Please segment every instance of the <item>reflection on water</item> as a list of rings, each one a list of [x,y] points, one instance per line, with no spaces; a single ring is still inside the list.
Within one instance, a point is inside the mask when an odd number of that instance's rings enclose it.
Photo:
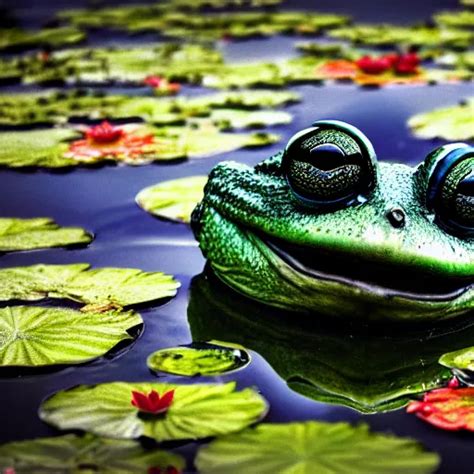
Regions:
[[[364,325],[355,322],[335,321],[330,324],[315,314],[313,319],[262,305],[240,295],[225,286],[208,270],[194,279],[192,283],[188,317],[194,341],[217,340],[240,344],[261,354],[286,382],[291,389],[315,400],[350,407],[366,414],[392,410],[404,406],[409,399],[422,392],[445,384],[452,373],[438,363],[439,356],[447,352],[457,350],[474,344],[474,324],[469,324],[464,320],[448,324],[444,323],[438,327],[395,325]]]

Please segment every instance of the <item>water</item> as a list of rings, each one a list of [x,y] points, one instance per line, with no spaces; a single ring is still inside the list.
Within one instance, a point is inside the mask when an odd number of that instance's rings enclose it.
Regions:
[[[38,419],[36,412],[41,399],[53,392],[81,383],[89,384],[116,380],[137,381],[158,380],[146,367],[146,356],[159,349],[192,342],[193,319],[187,320],[190,280],[203,270],[205,262],[188,227],[156,219],[139,209],[133,198],[144,187],[169,179],[206,173],[219,161],[231,159],[253,165],[278,150],[289,137],[315,120],[326,118],[345,120],[361,128],[372,141],[381,160],[399,161],[414,165],[423,160],[427,153],[444,142],[414,139],[405,124],[410,115],[436,107],[454,104],[474,93],[472,84],[449,84],[430,87],[412,86],[366,90],[350,85],[334,84],[323,87],[301,86],[291,88],[304,96],[302,102],[286,109],[295,116],[292,125],[270,129],[282,135],[282,143],[264,149],[238,151],[204,159],[198,159],[176,164],[137,167],[107,166],[97,169],[80,168],[62,173],[45,171],[25,172],[0,170],[0,215],[21,217],[50,216],[61,224],[82,226],[94,232],[97,239],[87,248],[70,250],[58,249],[8,254],[0,258],[0,267],[46,263],[88,262],[95,266],[135,267],[150,271],[159,270],[175,275],[182,285],[177,297],[166,303],[141,310],[146,329],[130,350],[118,358],[33,376],[0,378],[0,442],[59,434]],[[442,456],[442,464],[439,473],[471,474],[474,468],[472,458],[472,435],[437,430],[400,410],[372,415],[364,415],[347,407],[320,403],[292,391],[265,358],[254,352],[249,366],[237,372],[219,377],[218,381],[237,380],[239,387],[257,385],[272,407],[266,421],[277,422],[314,419],[332,421],[366,422],[375,430],[415,438]],[[356,18],[362,21],[422,21],[437,7],[453,7],[456,2],[439,0],[435,2],[397,2],[376,10],[371,2],[357,2]],[[299,39],[278,38],[223,45],[225,55],[239,61],[258,43],[259,54],[268,59],[279,44],[284,55],[291,55],[291,43]],[[18,13],[29,26],[47,19],[55,8],[81,2],[42,2],[30,9],[26,0],[15,2]],[[314,8],[343,12],[354,11],[353,1],[319,2]],[[195,445],[189,444],[175,449],[191,458]],[[182,379],[165,375],[161,380],[174,381]],[[201,89],[187,89],[190,94],[200,93]],[[295,6],[307,6],[307,2],[295,2]],[[106,35],[109,44],[114,38]],[[124,93],[135,93],[127,88]]]

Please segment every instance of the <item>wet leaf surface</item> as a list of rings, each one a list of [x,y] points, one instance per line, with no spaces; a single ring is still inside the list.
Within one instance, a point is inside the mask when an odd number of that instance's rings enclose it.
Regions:
[[[157,441],[197,439],[239,431],[257,421],[266,414],[267,406],[263,398],[251,389],[236,391],[234,382],[221,385],[204,384],[182,385],[163,383],[133,383],[118,382],[89,386],[80,386],[55,394],[43,403],[39,412],[41,419],[60,429],[78,429],[113,438],[137,438],[144,435]],[[154,390],[160,394],[174,389],[174,401],[164,415],[148,416],[141,416],[138,410],[131,403],[132,391],[148,393]]]
[[[0,252],[5,252],[36,249],[43,248],[69,246],[73,245],[86,244],[92,241],[93,236],[81,228],[69,227],[61,227],[51,219],[47,218],[32,218],[28,219],[12,218],[0,218]]]
[[[0,308],[0,366],[29,367],[83,363],[104,355],[122,341],[133,339],[127,331],[143,323],[138,313],[125,312],[88,313],[62,308],[53,308],[20,306]]]
[[[302,473],[317,472],[323,474],[350,472],[355,473],[371,474],[402,473],[421,474],[434,472],[439,463],[437,454],[426,452],[415,440],[370,432],[366,425],[352,426],[346,423],[328,423],[314,421],[304,423],[262,424],[254,428],[218,439],[200,449],[195,462],[201,474],[247,474]]]
[[[117,440],[95,437],[90,435],[80,436],[70,434],[56,437],[35,439],[8,443],[0,446],[0,470],[6,473],[10,467],[17,474],[25,474],[30,473],[41,474],[83,472],[86,470],[100,474],[125,474],[134,473],[145,474],[149,468],[162,469],[164,473],[167,467],[172,466],[181,471],[185,464],[184,459],[179,455],[161,450],[145,450],[138,442],[127,440]]]

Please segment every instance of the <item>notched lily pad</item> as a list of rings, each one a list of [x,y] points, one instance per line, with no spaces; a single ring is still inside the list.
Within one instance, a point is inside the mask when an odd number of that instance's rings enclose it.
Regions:
[[[93,309],[101,307],[122,307],[144,303],[175,296],[180,283],[171,276],[160,272],[144,272],[138,269],[122,268],[108,268],[90,269],[90,265],[81,263],[66,265],[48,265],[44,264],[22,267],[15,267],[0,269],[0,301],[17,300],[32,301],[47,298],[67,299],[87,304]]]
[[[187,346],[182,346],[163,349],[150,354],[147,360],[147,364],[150,369],[157,372],[161,372],[190,377],[197,376],[211,376],[224,374],[244,367],[250,363],[250,355],[243,347],[231,344],[221,343],[217,341],[212,341],[209,343],[193,343]]]
[[[403,472],[414,474],[427,474],[435,471],[440,461],[437,454],[426,452],[419,443],[411,439],[376,433],[371,433],[366,425],[352,426],[346,423],[330,423],[312,421],[300,423],[274,424],[262,424],[239,433],[220,438],[201,448],[197,454],[196,465],[201,474],[260,474],[318,472],[325,473],[396,474]]]
[[[462,140],[469,140],[474,138],[474,97],[456,106],[437,109],[429,112],[416,115],[410,118],[408,122],[409,126],[417,137],[426,139],[439,138],[455,141]]]
[[[122,341],[133,339],[128,331],[143,323],[139,314],[130,311],[126,312],[86,313],[64,308],[53,308],[20,306],[0,308],[0,367],[34,367],[69,364],[80,364],[104,355]]]
[[[261,419],[266,414],[267,408],[265,400],[252,389],[248,388],[240,391],[235,390],[236,384],[232,382],[225,384],[207,384],[181,385],[162,383],[134,383],[117,382],[90,386],[82,385],[66,391],[59,392],[42,403],[39,413],[41,419],[60,429],[78,429],[113,438],[137,438],[144,435],[157,441],[197,439],[239,431]],[[147,393],[155,391],[160,395],[174,390],[174,398],[171,405],[164,414],[143,416],[131,403],[132,391]]]
[[[90,472],[101,474],[128,474],[133,473],[142,474],[148,472],[166,472],[167,468],[175,467],[177,474],[184,469],[185,463],[184,459],[179,455],[161,450],[145,450],[138,442],[129,440],[115,440],[96,437],[91,435],[79,436],[70,434],[62,436],[47,438],[39,438],[30,440],[8,443],[0,446],[0,472],[6,472],[44,474],[82,472],[86,469]]]
[[[4,252],[54,247],[59,247],[83,244],[87,244],[92,241],[93,236],[81,228],[69,227],[61,227],[51,219],[47,218],[33,218],[29,219],[11,218],[0,218],[0,252]]]
[[[189,223],[192,211],[203,198],[204,186],[207,181],[207,176],[192,176],[163,182],[146,188],[139,192],[136,197],[137,204],[146,211],[158,217],[180,222]]]

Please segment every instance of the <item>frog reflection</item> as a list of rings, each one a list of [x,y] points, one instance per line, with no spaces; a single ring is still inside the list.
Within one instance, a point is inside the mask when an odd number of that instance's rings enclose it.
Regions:
[[[218,340],[240,344],[261,354],[293,390],[318,401],[343,405],[365,413],[372,413],[396,409],[403,406],[417,394],[446,384],[452,372],[438,363],[441,354],[474,345],[474,325],[464,318],[453,323],[444,323],[436,329],[410,326],[409,333],[406,325],[393,325],[389,328],[372,324],[351,324],[331,326],[302,318],[248,299],[229,288],[208,270],[193,280],[188,315],[194,341]]]

